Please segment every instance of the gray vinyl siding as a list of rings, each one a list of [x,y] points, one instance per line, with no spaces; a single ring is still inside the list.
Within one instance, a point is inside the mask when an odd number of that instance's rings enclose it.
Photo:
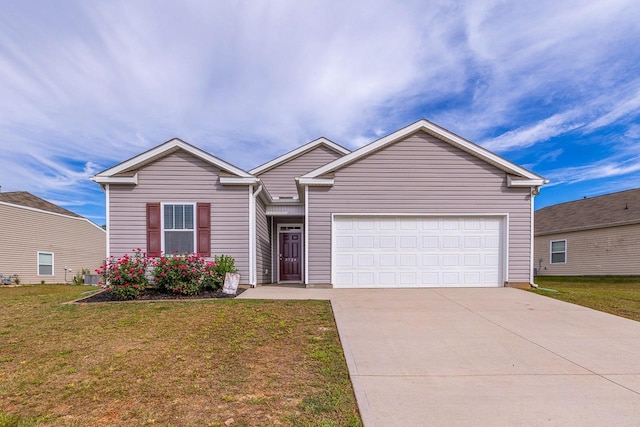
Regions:
[[[249,189],[245,186],[222,186],[219,182],[219,169],[185,152],[180,150],[144,166],[138,170],[138,185],[109,185],[109,214],[110,254],[117,257],[131,252],[133,248],[146,248],[146,202],[194,202],[211,203],[211,255],[225,254],[234,257],[236,266],[241,276],[241,283],[248,283],[249,277],[248,265],[249,247]]]
[[[506,282],[530,282],[530,251],[531,242],[530,227],[531,204],[529,188],[507,188],[505,172],[475,157],[423,132],[418,132],[363,158],[336,171],[333,187],[309,187],[308,207],[309,235],[309,284],[325,284],[331,282],[331,213],[431,214],[509,214],[508,243],[508,275]]]
[[[534,266],[540,269],[538,274],[545,276],[604,275],[640,275],[640,224],[629,225],[553,234],[535,237],[535,245]],[[550,242],[556,240],[566,240],[566,264],[550,264]]]
[[[342,155],[325,146],[321,145],[303,154],[273,168],[266,171],[258,176],[263,182],[272,196],[279,197],[294,197],[298,195],[294,178],[301,176],[342,156]]]
[[[38,284],[43,280],[47,283],[65,283],[65,265],[73,271],[67,272],[67,281],[71,282],[74,275],[80,275],[84,267],[92,272],[103,264],[106,256],[106,232],[83,218],[70,217],[16,207],[0,205],[0,273],[7,275],[18,274],[22,284]],[[37,251],[54,254],[54,276],[38,276]]]
[[[270,243],[271,223],[270,218],[267,218],[265,204],[263,200],[258,198],[256,205],[256,255],[257,277],[257,283],[260,284],[271,283],[271,241]]]

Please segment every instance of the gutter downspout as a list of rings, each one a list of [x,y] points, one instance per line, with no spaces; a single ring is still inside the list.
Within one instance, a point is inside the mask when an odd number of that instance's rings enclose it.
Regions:
[[[256,224],[257,220],[257,213],[256,204],[257,196],[263,191],[263,186],[261,183],[256,190],[252,192],[250,207],[250,254],[250,286],[255,288],[257,285],[257,246],[256,244],[257,240],[256,236],[257,230]]]
[[[531,198],[530,203],[530,278],[529,282],[531,287],[537,288],[538,286],[534,282],[534,219],[534,200],[536,195],[539,194],[539,187],[532,187],[530,195]]]

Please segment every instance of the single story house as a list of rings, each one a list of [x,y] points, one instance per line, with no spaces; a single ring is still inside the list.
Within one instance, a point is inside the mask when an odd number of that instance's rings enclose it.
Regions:
[[[535,257],[537,274],[559,276],[586,275],[640,275],[640,188],[548,206],[535,212]]]
[[[13,283],[16,274],[22,284],[55,283],[71,282],[75,275],[81,275],[83,268],[94,270],[104,263],[106,252],[106,231],[86,218],[27,192],[0,192],[0,272],[4,281],[8,276]]]
[[[106,193],[107,222],[109,255],[120,256],[139,246],[152,255],[196,250],[206,256],[225,254],[233,256],[244,284],[299,283],[309,286],[332,286],[336,288],[478,286],[530,285],[533,275],[533,201],[545,179],[428,121],[420,120],[352,152],[322,137],[247,172],[179,139],[171,140],[95,175],[92,180],[100,184]]]

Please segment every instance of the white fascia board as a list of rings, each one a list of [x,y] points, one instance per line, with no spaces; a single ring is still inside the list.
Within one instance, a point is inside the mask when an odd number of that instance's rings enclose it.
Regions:
[[[259,174],[291,159],[296,157],[321,145],[324,145],[343,155],[350,153],[349,150],[323,137],[321,137],[274,159],[249,171],[250,173],[255,175]]]
[[[224,185],[253,185],[259,183],[259,179],[255,177],[220,177],[220,183]]]
[[[536,187],[541,186],[548,183],[550,181],[543,179],[513,179],[511,175],[507,175],[507,183],[508,187]]]
[[[212,164],[222,169],[241,177],[251,177],[252,175],[243,170],[220,159],[200,149],[177,138],[174,138],[162,144],[108,169],[97,174],[95,177],[112,176],[124,171],[134,168],[150,159],[160,155],[175,148],[179,148],[184,150],[208,163]]]
[[[334,179],[332,178],[313,178],[300,177],[298,180],[299,184],[305,186],[330,186],[334,185]]]
[[[260,179],[259,181],[262,186],[262,190],[259,194],[259,197],[263,199],[267,205],[272,203],[274,202],[274,198],[272,196],[269,192],[264,184]]]
[[[138,176],[137,172],[134,176],[130,177],[125,177],[103,176],[99,176],[97,175],[90,178],[92,182],[93,181],[100,184],[131,184],[138,185]]]
[[[424,131],[436,137],[499,167],[505,171],[529,179],[543,179],[543,178],[519,166],[514,164],[482,147],[471,142],[455,134],[424,119],[422,119],[348,154],[302,176],[301,178],[314,178],[335,170],[364,156],[420,130]]]

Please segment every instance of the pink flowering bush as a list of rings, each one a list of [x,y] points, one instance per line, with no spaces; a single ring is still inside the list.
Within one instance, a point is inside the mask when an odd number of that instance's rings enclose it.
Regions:
[[[146,276],[146,269],[149,261],[139,247],[135,250],[133,255],[126,254],[122,257],[117,259],[110,257],[96,272],[104,277],[106,289],[112,291],[118,299],[125,300],[135,299],[148,284],[148,280]]]
[[[158,289],[162,291],[185,295],[196,295],[208,288],[216,290],[215,283],[216,263],[208,261],[199,255],[195,253],[194,254],[167,256],[162,256],[152,261],[153,269],[153,278]]]

